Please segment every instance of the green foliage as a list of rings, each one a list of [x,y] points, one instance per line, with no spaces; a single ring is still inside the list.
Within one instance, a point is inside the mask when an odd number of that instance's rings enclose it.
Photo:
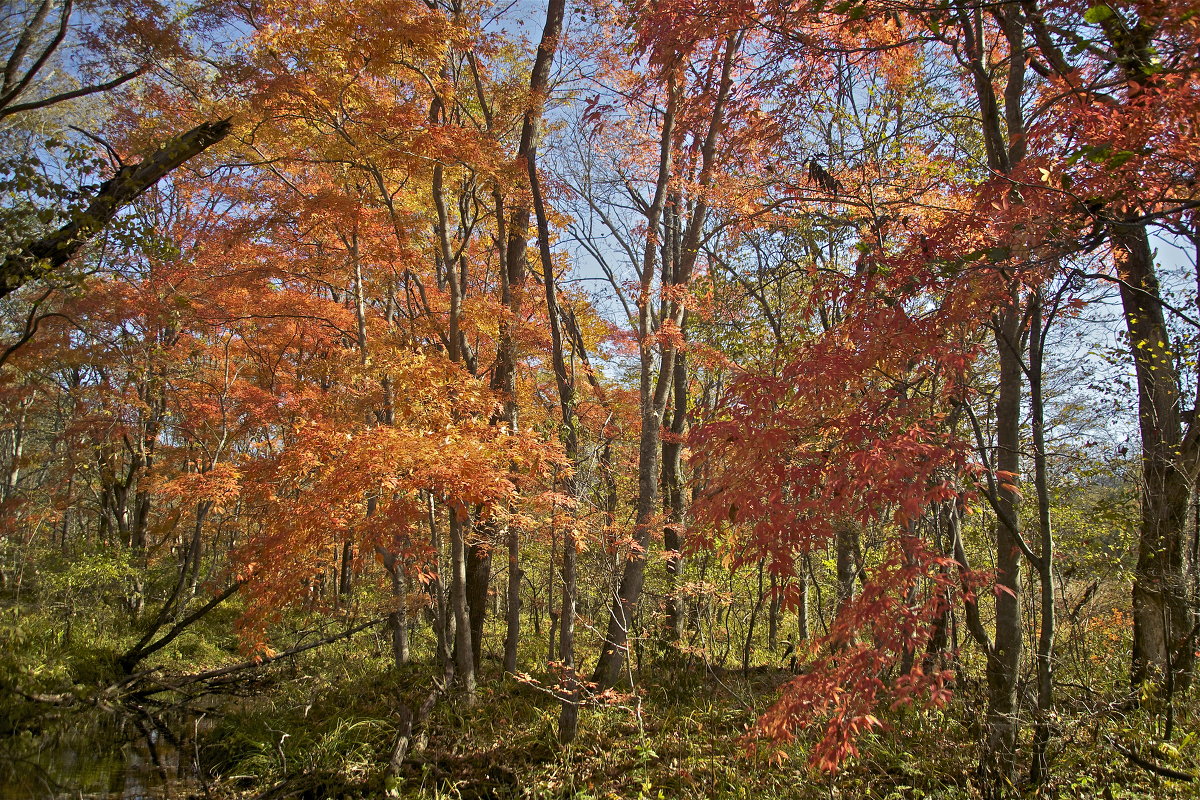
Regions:
[[[93,148],[77,143],[18,130],[0,131],[0,140],[4,153],[0,158],[0,255],[6,255],[19,245],[64,224],[81,206],[88,194],[89,181],[95,180],[107,167],[105,160],[97,157]]]
[[[1092,24],[1099,24],[1115,15],[1115,13],[1109,5],[1105,4],[1090,7],[1083,15],[1085,21]]]

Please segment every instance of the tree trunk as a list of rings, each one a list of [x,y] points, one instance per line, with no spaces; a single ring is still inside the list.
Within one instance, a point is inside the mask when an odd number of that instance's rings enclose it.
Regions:
[[[672,394],[673,398],[669,440],[662,442],[662,477],[665,503],[666,523],[664,530],[664,548],[668,553],[666,566],[669,580],[667,604],[667,631],[672,640],[680,640],[686,627],[686,612],[685,599],[682,593],[684,562],[683,553],[685,514],[685,495],[681,458],[682,440],[685,433],[688,398],[687,361],[684,353],[680,352],[675,359]]]
[[[14,496],[20,479],[24,449],[26,416],[33,398],[29,397],[21,400],[18,406],[16,417],[8,434],[5,441],[9,443],[6,461],[7,469],[0,494],[0,500],[6,502]]]
[[[1194,447],[1191,437],[1184,441],[1180,411],[1181,391],[1164,316],[1147,230],[1143,223],[1111,223],[1110,238],[1114,249],[1123,307],[1138,386],[1139,424],[1142,442],[1142,483],[1141,526],[1133,590],[1133,641],[1131,679],[1135,696],[1147,680],[1165,688],[1168,669],[1174,670],[1173,684],[1181,689],[1189,684],[1195,659],[1187,642],[1192,625],[1186,602],[1187,595],[1183,560],[1188,510],[1193,489]]]
[[[475,671],[478,675],[481,661],[483,631],[486,612],[491,573],[490,541],[474,541],[469,545],[466,564],[466,592],[473,649],[472,656]],[[490,526],[485,526],[485,531],[490,531]],[[487,537],[486,533],[479,538]]]
[[[1038,509],[1038,528],[1040,544],[1039,560],[1036,565],[1040,587],[1040,630],[1036,653],[1038,718],[1035,731],[1030,779],[1035,786],[1044,783],[1049,777],[1046,753],[1050,735],[1050,716],[1053,706],[1053,650],[1055,631],[1055,608],[1053,588],[1053,546],[1045,437],[1045,415],[1042,385],[1044,348],[1043,301],[1041,290],[1036,290],[1030,300],[1031,312],[1029,343],[1029,371],[1031,418],[1033,437],[1034,478]]]
[[[529,150],[528,171],[537,224],[538,244],[551,344],[552,364],[558,392],[562,425],[559,433],[573,472],[564,482],[564,494],[578,502],[578,485],[575,478],[582,466],[577,421],[574,374],[567,367],[562,322],[549,238],[549,224],[537,167],[537,146]],[[578,723],[579,690],[577,677],[574,672],[574,640],[577,580],[577,543],[573,526],[569,522],[563,533],[563,547],[561,581],[560,631],[558,655],[563,669],[563,681],[558,738],[561,744],[569,744],[575,739]],[[556,42],[564,10],[564,0],[554,0],[549,8],[543,39]],[[548,602],[552,603],[553,591],[552,586]]]
[[[953,605],[947,596],[945,607],[934,620],[934,629],[929,641],[923,661],[923,669],[928,674],[944,665],[951,629],[951,617]],[[939,504],[933,512],[933,524],[935,528],[935,540],[938,551],[948,557],[953,557],[953,543],[955,536],[953,530],[954,518],[957,514],[956,499]],[[949,586],[950,567],[944,564],[939,569]]]
[[[338,591],[340,596],[344,598],[348,597],[352,591],[354,547],[351,541],[347,540],[343,542],[341,551],[340,562],[339,587]]]
[[[551,532],[551,543],[550,554],[546,576],[547,580],[546,588],[549,628],[546,643],[547,661],[553,661],[556,657],[559,646],[558,628],[559,620],[559,614],[556,610],[555,600],[557,583],[556,577],[558,562],[558,530],[552,527]]]
[[[1013,285],[1011,303],[994,317],[994,328],[1000,365],[1000,378],[996,406],[996,451],[994,466],[999,483],[996,497],[998,517],[995,527],[996,551],[996,615],[994,643],[987,654],[986,671],[989,702],[984,768],[988,791],[997,796],[1011,793],[1015,780],[1016,748],[1020,725],[1017,713],[1017,682],[1022,653],[1022,621],[1019,599],[1022,591],[1021,562],[1022,554],[1017,542],[1020,533],[1017,513],[1018,495],[1015,487],[1020,475],[1020,437],[1022,385],[1021,310],[1018,287]]]
[[[837,596],[836,601],[836,613],[840,615],[843,611],[854,599],[856,592],[855,587],[858,569],[856,561],[858,530],[856,525],[849,521],[841,521],[837,526],[835,533]]]
[[[649,546],[650,524],[658,506],[658,485],[659,429],[661,420],[652,407],[643,408],[638,464],[639,488],[634,535],[635,552],[631,554],[623,569],[620,583],[611,605],[605,637],[593,676],[593,682],[604,689],[616,684],[627,656],[629,628],[644,581],[645,554]],[[649,363],[643,363],[643,384],[649,384]]]
[[[519,559],[519,533],[517,529],[510,527],[507,534],[508,574],[505,647],[503,668],[506,673],[516,672],[520,629],[520,615],[522,604],[520,593],[520,585],[523,575]]]
[[[768,650],[773,653],[778,649],[778,634],[781,606],[779,581],[777,576],[773,570],[770,574],[769,586],[770,596],[768,619]]]
[[[451,609],[455,622],[454,644],[455,666],[462,684],[467,704],[473,703],[476,684],[472,635],[466,592],[466,548],[465,535],[469,523],[465,509],[450,506],[449,510],[451,549]]]
[[[410,658],[410,649],[408,633],[407,598],[407,588],[403,568],[396,556],[386,552],[383,557],[385,566],[391,577],[392,598],[397,607],[388,615],[388,627],[391,637],[394,662],[397,668],[407,664]]]
[[[533,162],[553,61],[557,51],[565,9],[565,0],[548,0],[546,18],[530,75],[530,97],[523,117],[517,160],[525,159],[529,173],[536,175],[536,167]],[[506,274],[507,304],[513,321],[519,318],[525,282],[531,209],[528,202],[514,204],[507,231],[507,250],[502,256],[501,270]],[[508,536],[509,570],[508,604],[504,667],[508,673],[516,670],[521,608],[519,589],[522,572],[519,565],[519,537],[516,531],[510,531]],[[511,333],[511,323],[505,321],[501,326],[500,350],[498,354],[497,377],[506,393],[507,413],[511,430],[516,431],[515,374],[515,349]],[[503,238],[503,205],[497,192],[496,202],[501,238]]]
[[[453,671],[453,657],[451,645],[452,632],[454,617],[449,611],[443,578],[445,574],[443,548],[438,526],[435,500],[430,494],[427,499],[427,522],[430,532],[430,541],[434,559],[434,576],[427,588],[432,596],[437,656],[437,660],[442,666],[445,674]]]
[[[682,101],[682,87],[677,84],[675,71],[668,72],[666,109],[663,114],[658,171],[654,195],[646,213],[646,242],[641,265],[641,284],[638,299],[639,373],[639,408],[641,419],[638,462],[638,495],[633,536],[634,548],[623,569],[621,580],[613,601],[593,679],[602,688],[614,686],[628,650],[630,627],[642,590],[653,517],[659,511],[660,431],[669,391],[674,380],[674,362],[680,350],[672,343],[662,343],[657,375],[653,375],[655,363],[654,318],[651,307],[660,224],[674,167],[675,123]],[[742,42],[741,34],[730,34],[725,43],[720,79],[709,125],[701,150],[701,167],[697,182],[700,192],[683,236],[679,263],[673,271],[675,287],[687,287],[699,251],[708,208],[703,192],[712,185],[718,138],[723,128],[726,105],[730,95],[734,59]],[[662,303],[658,325],[669,319],[681,331],[685,309],[681,298]]]
[[[748,677],[753,647],[753,641],[758,615],[765,599],[764,582],[765,559],[759,559],[757,569],[757,585],[756,598],[749,619],[743,647],[742,662],[742,669],[743,677]]]
[[[653,376],[654,346],[652,339],[651,288],[653,279],[660,222],[666,199],[666,189],[672,171],[674,125],[682,94],[672,81],[668,91],[668,102],[662,125],[659,170],[654,199],[647,213],[647,240],[642,261],[642,288],[638,298],[639,326],[639,400],[641,420],[638,459],[638,490],[633,537],[634,550],[626,562],[611,606],[604,639],[592,680],[603,689],[616,684],[627,655],[630,623],[644,582],[645,556],[649,546],[650,524],[659,507],[659,483],[660,431],[668,383],[664,372],[667,368],[665,351],[656,386]]]
[[[810,637],[809,602],[809,572],[807,564],[807,557],[797,574],[798,588],[797,625],[797,651],[800,647],[799,642],[807,641]]]

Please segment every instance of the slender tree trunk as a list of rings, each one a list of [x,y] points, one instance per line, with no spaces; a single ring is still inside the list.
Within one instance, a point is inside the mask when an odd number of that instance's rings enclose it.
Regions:
[[[994,322],[1000,366],[1000,378],[996,406],[996,452],[994,464],[999,483],[997,494],[998,520],[995,526],[996,552],[996,618],[994,643],[987,657],[986,672],[989,696],[988,729],[984,764],[989,791],[998,796],[1011,793],[1015,779],[1017,737],[1020,728],[1017,700],[1017,683],[1022,654],[1023,632],[1019,597],[1022,591],[1021,554],[1017,541],[1020,534],[1017,511],[1018,497],[1015,487],[1020,475],[1020,436],[1022,384],[1021,311],[1018,286],[1013,286],[1011,303],[997,314]]]
[[[388,616],[387,624],[391,639],[394,662],[397,668],[406,665],[410,658],[410,648],[408,632],[407,597],[407,589],[403,567],[397,556],[384,550],[382,556],[384,565],[391,578],[392,597],[395,608]]]
[[[757,588],[755,601],[748,622],[746,636],[744,641],[742,659],[742,669],[743,677],[748,677],[753,647],[754,635],[758,616],[765,599],[764,580],[764,570],[765,560],[760,558],[757,568]]]
[[[506,673],[514,673],[517,667],[517,656],[520,633],[520,616],[522,605],[520,590],[520,584],[524,574],[520,566],[519,555],[520,550],[519,531],[514,527],[510,527],[507,533],[508,574],[505,647],[503,668]]]
[[[606,633],[592,680],[603,688],[616,684],[627,655],[631,620],[644,583],[645,553],[649,546],[650,523],[658,506],[658,432],[661,421],[652,408],[643,409],[638,465],[639,489],[634,536],[635,553],[627,560],[610,611]],[[643,370],[643,384],[649,383],[649,364]]]
[[[339,595],[344,598],[349,596],[352,590],[354,549],[353,544],[350,540],[344,541],[341,549],[339,583]]]
[[[9,444],[7,451],[7,471],[4,478],[0,500],[7,501],[14,496],[20,479],[24,449],[26,415],[33,398],[20,400],[17,414],[10,431],[6,438]]]
[[[491,382],[491,388],[502,396],[501,415],[510,435],[517,434],[519,422],[519,409],[516,399],[516,349],[512,330],[520,316],[525,278],[526,265],[524,252],[515,260],[510,258],[505,202],[498,188],[493,195],[497,228],[497,250],[501,283],[501,299],[509,313],[500,322],[496,361]],[[503,532],[507,556],[507,587],[505,617],[505,634],[503,672],[509,674],[516,672],[521,622],[520,583],[523,575],[520,565],[520,532],[512,525]]]
[[[809,571],[807,565],[807,558],[797,574],[798,588],[797,623],[797,651],[800,647],[799,643],[807,641],[810,637],[809,602],[810,587],[809,580]]]
[[[192,541],[189,551],[188,564],[186,568],[188,575],[188,590],[178,609],[180,612],[188,601],[196,596],[199,590],[200,578],[200,571],[203,555],[203,531],[205,519],[212,507],[211,502],[205,501],[198,503]]]
[[[1041,291],[1037,289],[1031,297],[1031,315],[1029,339],[1029,373],[1031,416],[1033,439],[1034,477],[1038,508],[1038,525],[1040,545],[1039,560],[1036,565],[1040,587],[1040,630],[1036,653],[1038,718],[1035,732],[1030,778],[1035,785],[1043,784],[1049,777],[1046,753],[1050,735],[1050,716],[1053,706],[1053,651],[1055,631],[1055,605],[1053,587],[1053,546],[1045,437],[1045,415],[1042,385],[1044,348],[1043,299]]]
[[[565,532],[562,565],[562,615],[559,659],[563,666],[565,683],[559,725],[558,737],[561,744],[570,744],[577,734],[579,706],[578,682],[573,672],[575,668],[574,645],[577,584],[577,543],[572,531]]]
[[[934,631],[930,638],[923,661],[923,667],[926,673],[930,673],[943,664],[951,630],[951,617],[953,606],[948,597],[945,597],[946,605],[934,621]],[[938,552],[953,558],[953,547],[954,535],[951,529],[952,525],[951,515],[957,514],[955,506],[956,501],[948,501],[939,505],[933,512],[933,524],[935,528],[935,539]],[[950,566],[943,565],[939,568],[948,586]]]
[[[449,610],[443,578],[445,574],[443,548],[438,526],[435,500],[431,494],[427,499],[427,522],[430,533],[430,541],[435,560],[434,577],[427,587],[433,598],[434,624],[437,643],[437,659],[443,668],[443,672],[449,674],[453,672],[453,657],[451,644],[454,619]]]
[[[547,661],[555,660],[559,644],[558,630],[559,614],[556,608],[556,599],[558,584],[556,579],[558,568],[558,528],[551,526],[551,545],[546,577],[547,608],[549,619],[549,628],[546,643]]]
[[[470,622],[466,593],[466,532],[469,523],[464,510],[451,506],[449,510],[451,551],[451,608],[455,624],[454,643],[455,665],[458,675],[462,682],[467,704],[473,703],[476,684]]]
[[[1006,305],[994,314],[993,325],[1000,371],[996,410],[996,454],[992,465],[999,478],[994,498],[997,520],[995,525],[996,615],[994,640],[987,635],[974,600],[967,607],[968,627],[985,653],[988,690],[987,737],[982,765],[986,792],[995,798],[1013,793],[1019,725],[1016,687],[1022,648],[1022,622],[1020,609],[1022,541],[1017,513],[1019,469],[1023,351],[1020,340],[1022,330],[1020,286],[1013,280]],[[979,9],[961,0],[955,0],[953,7],[962,43],[961,57],[968,63],[980,112],[980,126],[989,168],[997,174],[1009,174],[1026,154],[1024,99],[1027,65],[1023,12],[1017,5],[998,8],[994,14],[1008,48],[1006,70],[993,59],[994,42],[988,41]],[[966,557],[955,515],[955,557],[965,569]]]
[[[836,613],[840,614],[855,599],[858,568],[856,561],[856,554],[858,550],[858,528],[853,522],[843,521],[837,524],[835,535],[837,595]]]
[[[668,366],[663,363],[656,388],[653,380],[654,345],[652,341],[651,288],[653,279],[660,222],[666,198],[667,185],[672,173],[675,118],[681,101],[681,92],[672,79],[668,92],[667,107],[662,126],[658,180],[653,201],[647,215],[647,237],[642,266],[642,285],[638,300],[639,320],[639,397],[641,421],[638,457],[638,491],[633,539],[635,549],[625,564],[607,621],[606,632],[592,680],[602,688],[612,687],[617,681],[628,652],[629,629],[644,580],[645,556],[649,546],[651,520],[659,508],[659,481],[660,431],[667,384],[662,373]],[[662,396],[661,402],[656,399],[656,389]]]
[[[454,640],[454,658],[458,676],[462,683],[467,703],[473,703],[476,685],[475,664],[470,616],[467,600],[467,549],[466,534],[469,527],[469,515],[466,507],[451,497],[448,504],[451,557],[450,605],[455,627]],[[461,325],[462,304],[466,285],[465,262],[452,253],[450,245],[449,222],[444,193],[444,166],[439,163],[434,166],[431,186],[437,217],[435,229],[439,246],[438,260],[449,291],[448,353],[450,361],[457,364],[463,362],[463,345]],[[438,120],[441,101],[437,100],[430,116]]]
[[[674,170],[674,130],[682,99],[682,87],[678,85],[675,70],[668,74],[667,105],[663,115],[658,172],[654,195],[646,214],[647,236],[641,267],[641,284],[638,299],[639,372],[639,408],[641,419],[638,462],[638,495],[633,538],[635,549],[625,564],[619,586],[612,603],[605,636],[592,680],[601,687],[614,686],[628,651],[630,628],[643,587],[652,519],[659,509],[660,431],[669,391],[674,379],[674,362],[680,350],[673,344],[663,343],[656,376],[652,293],[660,227],[668,189]],[[682,239],[680,261],[675,271],[675,287],[687,287],[699,252],[708,209],[704,193],[713,183],[718,139],[723,128],[726,107],[730,94],[734,61],[742,42],[742,33],[727,36],[712,115],[701,150],[701,167],[697,182],[700,191]],[[660,309],[659,327],[666,319],[682,330],[684,306],[682,298],[666,301]]]
[[[532,191],[529,202],[514,202],[507,230],[507,249],[502,256],[501,270],[506,274],[507,304],[512,319],[502,324],[496,379],[507,394],[507,414],[511,430],[516,431],[517,409],[515,399],[515,349],[510,328],[520,316],[527,269],[527,251],[530,229]],[[565,9],[565,0],[548,0],[546,18],[530,75],[530,97],[523,118],[516,160],[525,160],[529,172],[536,174],[536,167],[533,162],[544,106],[548,92],[552,65],[557,51]],[[519,537],[516,531],[510,530],[507,539],[509,562],[508,610],[504,665],[505,672],[515,672],[519,639],[521,606],[519,589],[522,576],[519,561]],[[497,192],[496,203],[499,226],[499,239],[503,242],[503,204]]]
[[[667,523],[664,528],[664,548],[668,552],[667,567],[669,582],[667,605],[667,631],[672,640],[680,640],[686,627],[686,601],[682,591],[684,563],[683,553],[685,516],[685,495],[681,458],[682,440],[685,433],[688,396],[687,362],[685,353],[679,352],[675,358],[672,395],[673,409],[669,428],[670,438],[662,444],[662,475]]]
[[[768,616],[768,649],[773,653],[778,649],[778,636],[781,606],[780,589],[778,578],[774,571],[770,572],[769,584],[770,598]]]
[[[530,149],[528,161],[529,179],[537,223],[539,252],[549,328],[551,335],[551,356],[559,398],[562,424],[561,433],[565,453],[572,466],[572,473],[564,482],[564,493],[574,501],[578,501],[578,488],[575,477],[582,467],[577,423],[574,374],[567,367],[562,321],[549,239],[549,223],[537,167],[537,146]],[[558,656],[563,668],[563,681],[558,738],[561,744],[569,744],[575,739],[578,723],[579,689],[574,669],[574,638],[576,607],[578,545],[573,526],[569,523],[563,531],[561,585],[560,630]],[[562,5],[556,5],[549,10],[543,38],[557,41],[563,10]]]

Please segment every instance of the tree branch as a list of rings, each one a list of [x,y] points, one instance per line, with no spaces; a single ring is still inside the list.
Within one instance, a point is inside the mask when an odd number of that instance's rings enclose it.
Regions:
[[[85,210],[69,223],[50,235],[28,243],[17,252],[7,257],[0,267],[0,299],[29,282],[47,276],[67,262],[94,236],[110,223],[118,212],[173,170],[227,136],[231,128],[230,119],[216,122],[206,122],[165,142],[160,149],[140,163],[124,167],[102,185]]]
[[[1176,780],[1187,782],[1192,782],[1197,779],[1194,775],[1160,765],[1141,756],[1131,749],[1125,747],[1110,737],[1106,737],[1113,748],[1132,763],[1154,774]]]

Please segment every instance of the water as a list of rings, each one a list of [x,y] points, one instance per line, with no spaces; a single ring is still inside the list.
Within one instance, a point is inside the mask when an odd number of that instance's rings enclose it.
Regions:
[[[175,719],[169,727],[165,720],[127,717],[97,721],[78,714],[58,720],[64,727],[36,738],[27,735],[0,750],[0,800],[158,800],[203,797],[205,793],[197,763],[196,737],[208,728],[206,719]]]

